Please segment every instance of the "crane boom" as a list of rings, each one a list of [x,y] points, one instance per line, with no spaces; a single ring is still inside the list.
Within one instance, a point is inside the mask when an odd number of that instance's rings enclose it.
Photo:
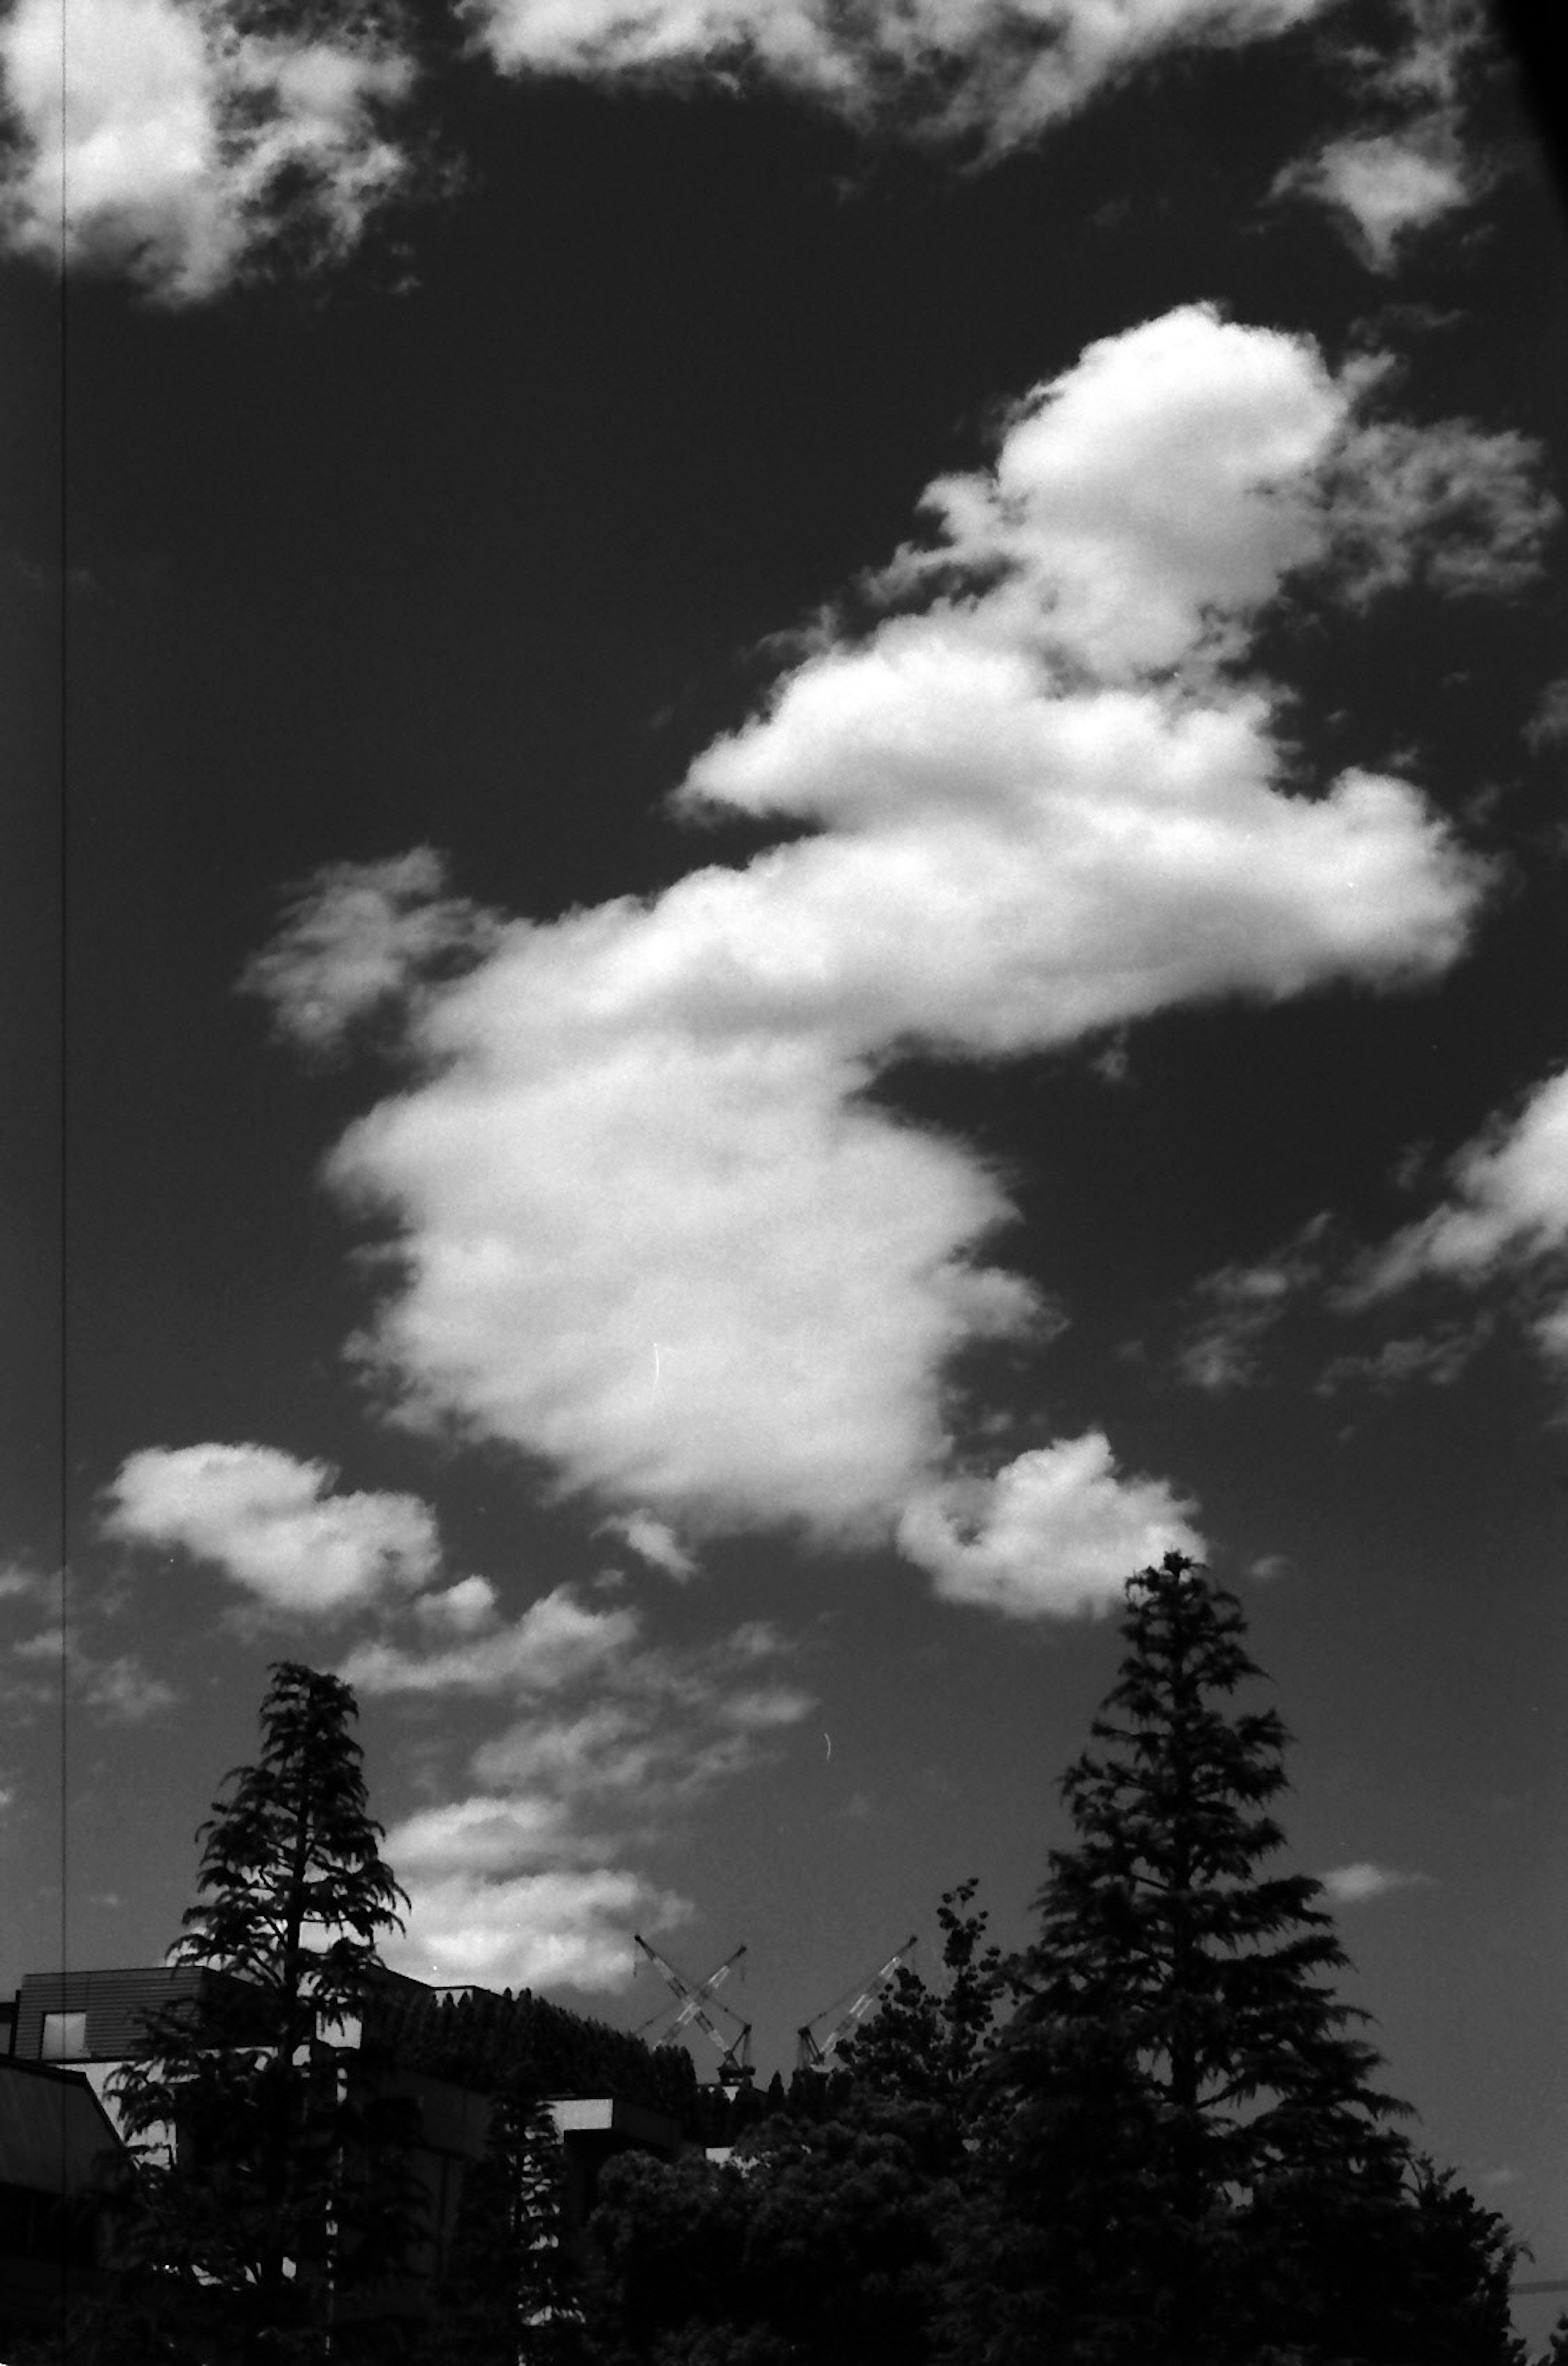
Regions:
[[[873,1973],[822,2041],[815,2036],[816,2024],[834,2009],[830,2006],[797,2030],[797,2067],[822,2069],[828,2067],[836,2051],[881,1996],[888,1983],[919,1944],[918,1933],[912,1935]]]
[[[693,2023],[701,2030],[720,2054],[719,2079],[726,2083],[728,2074],[737,2080],[750,2074],[752,2025],[716,1999],[716,2008],[738,2024],[738,2035],[728,2041],[705,2009],[705,1999],[710,1999],[734,1966],[748,1951],[743,1944],[701,1981],[692,1982],[639,1934],[634,1934],[634,1944],[660,1974],[676,2000],[678,2009],[670,2025],[670,2034]],[[667,2006],[643,2022],[637,2034],[641,2034],[663,2018]]]

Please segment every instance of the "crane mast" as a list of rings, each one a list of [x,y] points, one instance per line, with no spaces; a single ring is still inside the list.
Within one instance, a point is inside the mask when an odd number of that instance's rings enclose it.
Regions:
[[[830,2006],[797,2030],[797,2068],[820,2070],[829,2067],[839,2047],[879,2000],[894,1976],[918,1946],[918,1934],[912,1934],[868,1979],[821,2041],[815,2036],[816,2025],[834,2009]]]
[[[634,1934],[634,1944],[658,1972],[678,2002],[667,2034],[694,2023],[720,2053],[718,2079],[722,2085],[741,2084],[751,2075],[750,2045],[752,2025],[715,1998],[715,1992],[747,1951],[743,1944],[701,1981],[692,1982],[639,1934]],[[728,2042],[707,2011],[705,2000],[714,2000],[716,2009],[736,2023],[738,2034]],[[639,2036],[663,2019],[669,2008],[664,2006],[640,2026]]]

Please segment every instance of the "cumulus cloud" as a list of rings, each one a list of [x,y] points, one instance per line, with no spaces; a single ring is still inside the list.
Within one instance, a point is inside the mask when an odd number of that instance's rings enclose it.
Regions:
[[[1033,137],[1147,61],[1165,52],[1206,45],[1231,46],[1273,36],[1320,13],[1328,0],[1122,0],[1111,9],[1090,0],[874,0],[851,10],[824,0],[472,0],[471,13],[491,55],[503,69],[595,78],[730,79],[746,69],[825,102],[852,118],[926,135],[969,134],[995,152]]]
[[[1537,1345],[1549,1360],[1568,1369],[1568,1294],[1563,1284],[1568,1255],[1568,1067],[1540,1081],[1512,1113],[1500,1114],[1450,1162],[1450,1190],[1443,1202],[1363,1258],[1346,1282],[1341,1301],[1352,1309],[1384,1300],[1423,1280],[1451,1281],[1472,1290],[1508,1280],[1523,1294]]]
[[[13,247],[62,263],[125,268],[166,301],[208,297],[231,277],[268,231],[286,177],[293,216],[307,213],[321,250],[341,254],[355,245],[369,214],[405,177],[407,160],[388,125],[412,82],[412,65],[389,40],[366,33],[321,40],[247,31],[244,9],[230,0],[17,0],[0,30],[0,73],[17,137],[0,201],[5,233]]]
[[[316,1051],[398,993],[412,1081],[351,1126],[329,1162],[333,1188],[396,1228],[395,1280],[358,1351],[401,1417],[517,1446],[620,1515],[695,1536],[783,1522],[836,1539],[906,1538],[1012,1606],[1057,1600],[1051,1585],[985,1580],[933,1506],[956,1463],[948,1375],[959,1351],[1044,1332],[1042,1301],[992,1251],[1013,1211],[1005,1179],[971,1149],[870,1094],[908,1052],[990,1057],[1098,1042],[1146,1013],[1232,994],[1275,999],[1340,979],[1382,987],[1437,975],[1461,950],[1485,880],[1410,783],[1354,768],[1307,794],[1278,745],[1271,694],[1239,675],[1255,624],[1307,571],[1371,592],[1416,574],[1450,494],[1443,470],[1416,465],[1449,430],[1408,431],[1396,497],[1368,491],[1368,369],[1336,380],[1311,343],[1189,307],[1101,343],[1016,408],[990,467],[930,488],[927,531],[862,587],[877,614],[860,630],[829,618],[800,642],[764,709],[697,756],[675,800],[684,815],[744,815],[809,826],[740,866],[707,865],[646,902],[623,898],[552,921],[506,920],[461,904],[429,857],[324,873],[251,975],[287,1030]],[[1045,1515],[1047,1473],[1084,1489],[1084,1525],[1056,1514],[1086,1567],[1125,1484],[1126,1576],[1179,1513],[1077,1440],[998,1481],[998,1515]],[[1528,447],[1503,438],[1472,484],[1475,551],[1532,511]]]
[[[1325,1892],[1335,1904],[1343,1906],[1365,1903],[1403,1888],[1428,1886],[1431,1877],[1421,1873],[1398,1871],[1367,1861],[1359,1861],[1328,1870],[1319,1876]]]
[[[412,1591],[429,1581],[439,1564],[439,1542],[433,1513],[418,1497],[389,1493],[338,1493],[333,1468],[255,1444],[204,1444],[181,1448],[152,1448],[130,1455],[107,1490],[102,1527],[105,1535],[133,1545],[181,1550],[215,1567],[272,1612],[329,1617],[359,1607],[388,1592]]]
[[[469,1870],[445,1873],[437,1864],[425,1877],[413,1868],[406,1878],[411,1898],[403,1935],[388,1939],[381,1951],[390,1967],[428,1981],[533,1989],[568,1987],[589,1992],[611,1992],[629,1987],[635,1969],[633,1931],[671,1929],[694,1912],[690,1902],[623,1868],[525,1872],[489,1879]],[[386,1846],[389,1863],[400,1864],[390,1833]]]
[[[902,1515],[897,1538],[904,1554],[932,1575],[938,1594],[1019,1617],[1109,1611],[1121,1604],[1127,1577],[1174,1550],[1200,1556],[1202,1541],[1189,1519],[1194,1506],[1180,1501],[1165,1481],[1122,1476],[1104,1434],[1094,1431],[1021,1456],[991,1479],[958,1479],[912,1500]]]

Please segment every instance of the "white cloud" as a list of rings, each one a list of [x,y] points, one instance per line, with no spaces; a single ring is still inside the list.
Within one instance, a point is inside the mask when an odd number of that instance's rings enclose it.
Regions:
[[[382,1952],[389,1966],[434,1983],[471,1981],[492,1987],[548,1989],[565,1986],[590,1992],[615,1991],[629,1987],[634,1972],[633,1932],[669,1929],[694,1911],[687,1900],[655,1887],[629,1870],[609,1868],[527,1872],[491,1879],[468,1871],[405,1876],[410,1899],[404,1935],[388,1941]]]
[[[791,1648],[771,1627],[749,1621],[705,1646],[640,1648],[631,1613],[586,1614],[561,1590],[534,1606],[515,1627],[463,1654],[355,1656],[344,1672],[366,1689],[462,1689],[477,1680],[509,1692],[520,1714],[472,1753],[468,1769],[481,1789],[416,1811],[389,1831],[384,1853],[411,1896],[407,1937],[388,1958],[423,1977],[615,1988],[625,1984],[634,1923],[658,1927],[690,1910],[614,1863],[629,1846],[668,1837],[673,1822],[696,1798],[774,1755],[777,1737],[812,1713],[813,1696],[769,1673]],[[592,1617],[592,1650],[570,1648],[548,1665],[549,1639],[583,1641]],[[525,1629],[546,1651],[518,1648]]]
[[[333,1469],[264,1446],[206,1444],[175,1449],[153,1447],[130,1455],[107,1491],[103,1533],[127,1543],[180,1550],[212,1565],[273,1611],[330,1617],[362,1606],[389,1592],[412,1591],[428,1581],[439,1563],[439,1547],[434,1515],[418,1497],[387,1493],[336,1493]]]
[[[1499,1116],[1449,1163],[1451,1189],[1445,1201],[1362,1259],[1341,1291],[1342,1303],[1352,1310],[1382,1300],[1424,1279],[1450,1280],[1473,1290],[1502,1279],[1512,1279],[1524,1292],[1537,1345],[1550,1361],[1568,1368],[1568,1294],[1564,1290],[1564,1258],[1568,1254],[1568,1071],[1567,1066],[1542,1080],[1513,1112]]]
[[[421,847],[378,863],[326,865],[285,908],[283,936],[277,950],[257,955],[245,971],[241,986],[272,1003],[280,1031],[310,1051],[333,1050],[355,1025],[405,997],[412,979],[439,973],[489,949],[496,933],[489,918],[465,900],[445,896],[443,859],[430,848]]]
[[[1429,1886],[1430,1876],[1419,1873],[1396,1871],[1368,1861],[1359,1861],[1328,1870],[1319,1876],[1326,1895],[1337,1905],[1352,1905],[1367,1902],[1403,1888]]]
[[[440,1634],[468,1635],[495,1624],[497,1613],[497,1592],[490,1581],[479,1575],[470,1575],[434,1594],[420,1596],[413,1606],[415,1616],[427,1631]]]
[[[615,1535],[647,1564],[681,1582],[695,1575],[700,1564],[666,1523],[656,1519],[646,1511],[638,1510],[623,1515],[612,1515],[600,1524],[598,1532]],[[656,1381],[663,1377],[661,1369],[656,1369]]]
[[[1276,182],[1276,191],[1298,190],[1329,206],[1346,225],[1364,259],[1378,272],[1391,271],[1409,237],[1472,201],[1472,183],[1450,116],[1438,112],[1396,131],[1358,133],[1328,143],[1314,159],[1292,167]]]
[[[577,1853],[577,1842],[569,1831],[567,1812],[561,1803],[543,1798],[502,1798],[477,1797],[417,1812],[389,1829],[382,1850],[386,1859],[401,1875],[427,1876],[452,1874],[513,1873],[526,1865]]]
[[[1201,1558],[1203,1547],[1188,1516],[1192,1510],[1163,1481],[1121,1476],[1104,1434],[1094,1431],[1021,1456],[989,1480],[956,1480],[913,1501],[903,1513],[897,1538],[903,1553],[930,1572],[943,1598],[983,1606],[1018,1618],[1111,1610],[1122,1603],[1126,1579],[1174,1550]]]
[[[473,0],[472,12],[493,58],[502,68],[602,78],[630,75],[730,80],[739,63],[861,119],[874,117],[915,133],[975,133],[994,152],[1030,139],[1152,57],[1181,48],[1233,45],[1272,36],[1319,13],[1328,0],[1119,0],[1113,7],[1096,0],[872,0],[852,10],[824,0]]]
[[[1359,597],[1413,573],[1466,452],[1474,553],[1532,516],[1529,446],[1494,438],[1483,458],[1452,430],[1406,432],[1393,492],[1369,490],[1367,366],[1337,382],[1311,344],[1190,307],[1106,341],[1018,407],[991,468],[931,488],[932,544],[902,550],[868,589],[890,611],[860,636],[821,624],[762,712],[696,759],[677,800],[685,811],[779,816],[817,826],[737,868],[706,866],[648,902],[624,898],[550,922],[500,921],[452,897],[432,857],[327,872],[251,974],[287,1029],[317,1051],[400,990],[413,1081],[348,1130],[328,1170],[338,1192],[396,1227],[396,1279],[359,1353],[389,1383],[402,1417],[514,1445],[654,1538],[792,1522],[830,1538],[884,1539],[953,1467],[946,1374],[959,1350],[1045,1328],[1030,1284],[985,1256],[1013,1211],[1003,1180],[973,1151],[866,1095],[906,1051],[987,1057],[1099,1041],[1143,1014],[1233,993],[1277,999],[1341,978],[1380,986],[1438,975],[1461,950],[1484,880],[1411,784],[1356,769],[1305,794],[1275,741],[1271,695],[1235,679],[1253,624],[1303,569],[1350,575]],[[1130,1536],[1149,1526],[1148,1481],[1126,1496]],[[1119,1482],[1101,1472],[1094,1499],[1103,1524]]]
[[[554,1690],[605,1667],[636,1642],[641,1623],[631,1609],[594,1610],[579,1602],[570,1587],[562,1586],[537,1599],[512,1625],[470,1630],[462,1640],[432,1651],[378,1640],[355,1646],[339,1671],[345,1681],[366,1695],[457,1692],[497,1694]],[[483,1614],[475,1594],[467,1596],[457,1619],[446,1622],[464,1630],[470,1604],[478,1614],[470,1624],[478,1626]],[[430,1605],[417,1606],[422,1618],[429,1624]]]
[[[220,0],[18,0],[0,29],[0,73],[22,138],[4,194],[4,225],[13,247],[57,260],[125,267],[159,296],[174,302],[209,296],[231,276],[266,231],[275,188],[284,173],[308,177],[313,229],[322,248],[340,253],[355,243],[369,212],[403,179],[407,161],[386,130],[387,111],[409,91],[412,66],[388,44],[367,36],[331,41],[263,38],[242,31],[238,12]]]

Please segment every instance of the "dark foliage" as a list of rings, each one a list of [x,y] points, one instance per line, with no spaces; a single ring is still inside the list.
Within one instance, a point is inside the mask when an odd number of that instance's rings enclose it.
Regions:
[[[635,2035],[558,2007],[525,1989],[514,1995],[509,1989],[499,1995],[477,1991],[453,1996],[391,1997],[378,2005],[377,2027],[384,2042],[404,2066],[491,2094],[513,2086],[542,2094],[612,2093],[669,2114],[688,2133],[695,2133],[697,2083],[692,2057],[678,2045],[651,2049]]]
[[[1245,1651],[1240,1606],[1179,1555],[1130,1581],[1120,1676],[1062,1788],[1077,1840],[1051,1855],[1036,1944],[1015,1967],[1020,2005],[993,2057],[998,2113],[987,2146],[992,2203],[967,2225],[955,2354],[994,2360],[1255,2360],[1274,2344],[1303,2358],[1444,2358],[1427,2339],[1492,2271],[1478,2226],[1459,2241],[1446,2300],[1436,2299],[1443,2208],[1414,2174],[1390,2118],[1402,2109],[1373,2084],[1378,2058],[1331,1986],[1347,1961],[1314,1879],[1267,1869],[1284,1840],[1271,1806],[1284,1787],[1285,1731],[1275,1711],[1235,1707],[1231,1696],[1260,1674]]]
[[[581,2266],[566,2205],[566,2170],[561,2144],[547,2105],[525,2087],[513,2080],[494,2098],[483,2156],[465,2174],[458,2218],[431,2332],[420,2352],[420,2366],[570,2366],[581,2356],[580,2288]]]
[[[234,1771],[205,1827],[198,1891],[174,1958],[203,1975],[196,1995],[152,2018],[145,2054],[118,2074],[119,2107],[132,2150],[115,2198],[117,2292],[100,2355],[250,2361],[324,2357],[331,2327],[334,2356],[375,2344],[376,2294],[400,2268],[416,2231],[404,2107],[378,2092],[373,2056],[347,2050],[366,2011],[380,1935],[398,1926],[396,1882],[378,1854],[379,1827],[368,1817],[350,1691],[335,1678],[285,1662],[276,1665],[262,1708],[263,1749],[257,1763]]]

